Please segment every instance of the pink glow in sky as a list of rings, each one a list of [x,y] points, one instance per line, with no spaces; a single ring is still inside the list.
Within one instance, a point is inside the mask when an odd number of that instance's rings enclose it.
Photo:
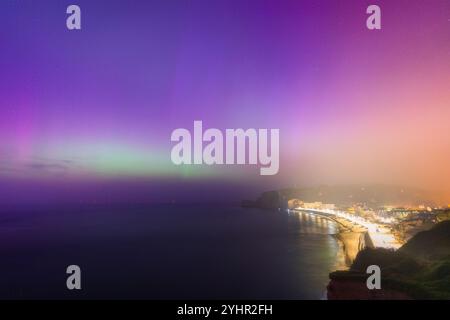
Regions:
[[[369,31],[365,25],[367,1],[210,1],[144,1],[129,5],[122,1],[77,1],[83,12],[83,30],[71,33],[64,26],[65,5],[59,1],[40,2],[37,14],[35,1],[3,1],[0,5],[0,138],[0,177],[16,185],[57,180],[62,184],[100,179],[120,184],[121,179],[177,180],[180,185],[192,178],[206,183],[239,183],[244,178],[248,189],[296,185],[367,183],[405,184],[444,191],[450,197],[450,3],[446,0],[418,1],[377,1],[382,10],[382,30]],[[202,120],[207,128],[279,128],[281,143],[280,173],[273,177],[259,177],[256,168],[175,168],[170,160],[170,132],[176,128],[192,128],[193,120]]]

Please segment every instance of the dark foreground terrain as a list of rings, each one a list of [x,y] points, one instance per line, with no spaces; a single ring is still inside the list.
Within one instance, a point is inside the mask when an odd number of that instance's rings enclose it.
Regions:
[[[382,249],[366,249],[360,252],[351,267],[349,271],[339,271],[330,274],[330,281],[327,294],[329,299],[450,299],[450,221],[444,221],[434,226],[431,230],[418,233],[397,251]],[[366,286],[367,275],[365,271],[369,265],[377,265],[381,268],[382,290],[368,290]]]

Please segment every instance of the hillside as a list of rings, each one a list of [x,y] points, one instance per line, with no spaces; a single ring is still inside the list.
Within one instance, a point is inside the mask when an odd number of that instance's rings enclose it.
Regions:
[[[430,230],[421,232],[417,234],[411,239],[404,246],[399,249],[400,252],[422,259],[431,260],[436,260],[445,258],[450,256],[450,220],[439,223]]]
[[[328,290],[328,296],[332,299],[368,299],[375,296],[379,298],[399,297],[403,299],[407,297],[415,299],[450,299],[450,221],[445,221],[435,225],[432,229],[417,234],[401,248],[396,251],[384,249],[365,249],[359,253],[349,271],[343,272],[335,272],[329,275],[331,280]],[[380,266],[382,274],[382,289],[377,292],[371,292],[366,287],[365,283],[367,276],[365,272],[368,266],[374,264]]]

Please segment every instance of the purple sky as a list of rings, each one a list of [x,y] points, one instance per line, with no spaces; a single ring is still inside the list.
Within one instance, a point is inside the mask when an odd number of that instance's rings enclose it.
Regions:
[[[283,186],[346,183],[399,183],[450,190],[450,141],[447,121],[450,115],[450,1],[376,1],[382,8],[382,30],[370,31],[365,26],[365,8],[374,1],[266,1],[262,0],[210,1],[113,1],[21,1],[3,0],[0,5],[0,202],[105,201],[151,201],[229,199]],[[175,167],[170,160],[170,133],[177,128],[192,128],[193,120],[202,120],[206,128],[280,128],[281,150],[280,174],[261,178],[257,167]],[[77,3],[82,9],[82,31],[70,31],[65,28],[66,6]]]

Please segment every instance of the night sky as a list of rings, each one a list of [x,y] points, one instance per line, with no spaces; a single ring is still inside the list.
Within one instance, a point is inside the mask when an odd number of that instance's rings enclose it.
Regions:
[[[0,203],[90,202],[227,201],[255,195],[264,190],[297,185],[371,183],[402,184],[442,190],[450,195],[450,0],[384,1],[271,1],[257,0],[81,1],[60,1],[1,0],[0,9]],[[277,176],[261,177],[256,166],[174,166],[170,160],[171,132],[178,127],[192,129],[194,120],[202,120],[205,128],[280,128],[280,170]],[[69,31],[66,27],[66,7],[71,4],[80,5],[82,12],[82,30]],[[382,11],[382,30],[366,29],[367,5],[379,4]]]

